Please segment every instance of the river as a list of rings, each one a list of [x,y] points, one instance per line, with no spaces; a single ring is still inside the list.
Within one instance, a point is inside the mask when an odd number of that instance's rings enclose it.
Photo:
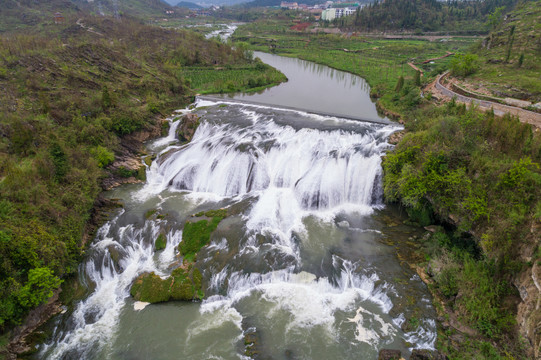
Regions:
[[[417,276],[397,259],[393,242],[404,241],[417,229],[406,226],[392,208],[382,205],[381,157],[390,147],[386,138],[400,127],[379,117],[369,97],[369,88],[361,78],[304,61],[259,53],[263,60],[285,72],[289,82],[258,94],[229,97],[213,101],[199,99],[191,109],[180,110],[172,116],[169,136],[148,143],[149,150],[160,155],[147,170],[147,183],[120,187],[108,193],[109,197],[122,199],[124,206],[99,230],[80,268],[81,277],[91,290],[89,295],[64,314],[53,319],[53,337],[39,349],[37,358],[65,359],[245,359],[245,338],[256,339],[257,359],[376,359],[381,348],[400,349],[406,356],[414,348],[434,348],[436,336],[435,314],[427,288]],[[236,214],[223,220],[211,238],[211,243],[198,254],[196,266],[201,269],[206,298],[201,302],[173,302],[141,306],[129,296],[130,285],[139,274],[150,270],[166,277],[179,263],[175,247],[181,242],[183,223],[195,212],[226,207]],[[180,115],[191,112],[198,114],[202,121],[191,143],[183,145],[174,138]],[[155,252],[153,244],[160,231],[167,234],[167,247]],[[147,218],[147,212],[154,209],[164,216]],[[350,118],[362,118],[376,122],[355,121]],[[324,117],[317,112],[338,115]]]

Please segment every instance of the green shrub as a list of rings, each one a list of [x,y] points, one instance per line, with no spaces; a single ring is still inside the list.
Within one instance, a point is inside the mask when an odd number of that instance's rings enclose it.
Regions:
[[[458,278],[459,274],[459,268],[455,266],[450,266],[442,269],[439,275],[437,275],[436,280],[439,289],[443,295],[449,298],[457,295],[459,290]]]
[[[24,286],[20,290],[17,296],[18,296],[19,304],[26,308],[34,307],[44,302],[53,295],[53,291],[59,287],[62,281],[56,277],[50,269],[45,267],[40,268],[35,268],[30,270],[28,274],[28,280]]]
[[[110,151],[106,148],[102,146],[98,145],[98,146],[92,149],[91,152],[97,161],[100,168],[106,167],[108,165],[112,163],[115,159],[114,153]]]
[[[457,76],[464,77],[475,73],[479,68],[479,63],[478,56],[474,54],[456,54],[454,58],[451,60],[450,67],[451,73],[453,76]]]
[[[460,288],[462,292],[462,296],[457,301],[458,305],[464,307],[469,321],[473,323],[484,335],[491,337],[498,337],[503,332],[508,330],[514,323],[513,315],[509,312],[502,309],[502,299],[507,294],[508,285],[503,281],[494,277],[495,271],[494,264],[486,261],[476,261],[467,256],[464,259],[464,267],[458,278]]]
[[[123,167],[119,167],[116,172],[117,172],[118,176],[125,178],[128,178],[136,175],[136,172],[133,171],[122,166]]]
[[[55,171],[55,178],[58,180],[62,180],[68,171],[69,167],[67,156],[63,149],[58,143],[54,143],[50,149],[50,155],[52,159],[54,165]]]
[[[103,109],[108,109],[112,104],[112,100],[108,90],[107,86],[102,87],[101,102]]]

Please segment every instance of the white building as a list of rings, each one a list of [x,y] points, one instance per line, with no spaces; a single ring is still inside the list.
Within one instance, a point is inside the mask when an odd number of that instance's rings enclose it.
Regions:
[[[337,16],[336,15],[337,9],[335,8],[331,8],[323,10],[321,17],[322,20],[325,21],[330,21],[334,20]]]

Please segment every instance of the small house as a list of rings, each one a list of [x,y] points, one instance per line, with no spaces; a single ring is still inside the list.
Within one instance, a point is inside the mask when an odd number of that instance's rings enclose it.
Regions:
[[[59,24],[63,23],[65,19],[64,19],[63,15],[59,12],[56,12],[54,15],[54,22],[55,24]]]

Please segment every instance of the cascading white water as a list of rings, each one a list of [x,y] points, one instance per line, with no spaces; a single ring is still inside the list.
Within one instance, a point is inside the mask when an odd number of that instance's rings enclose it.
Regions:
[[[369,124],[302,113],[254,106],[230,105],[225,109],[205,102],[208,107],[191,143],[181,146],[173,140],[179,122],[173,122],[169,135],[150,146],[156,148],[166,147],[147,172],[147,183],[132,196],[135,204],[157,203],[158,208],[167,207],[186,217],[198,207],[213,208],[217,202],[229,205],[248,203],[237,219],[242,225],[242,234],[235,233],[218,238],[205,248],[198,263],[207,279],[205,292],[210,296],[201,304],[197,318],[187,324],[181,348],[174,355],[155,358],[243,358],[239,345],[249,322],[251,327],[266,330],[267,341],[285,344],[291,341],[303,358],[328,358],[329,354],[348,357],[333,347],[347,339],[349,346],[367,346],[361,353],[372,354],[385,344],[396,344],[400,338],[415,342],[415,346],[432,348],[435,340],[434,324],[426,320],[415,332],[404,334],[400,328],[404,315],[389,315],[398,290],[380,277],[377,270],[337,254],[330,254],[325,241],[334,247],[336,241],[314,236],[314,230],[306,225],[307,219],[331,233],[339,232],[334,219],[340,213],[367,215],[380,205],[381,156],[389,146],[384,139],[397,128],[392,125]],[[69,318],[67,329],[57,331],[54,341],[40,353],[47,358],[131,358],[129,354],[145,351],[135,343],[126,345],[128,355],[119,356],[115,343],[123,341],[121,315],[134,310],[128,309],[130,285],[138,274],[149,270],[165,276],[176,261],[175,248],[181,240],[181,226],[171,217],[166,220],[147,220],[140,224],[131,224],[137,204],[101,228],[82,271],[94,286],[92,294],[79,303]],[[164,228],[168,228],[166,249],[157,255],[153,248],[153,241]],[[227,340],[217,343],[208,343],[207,338],[217,331]],[[322,344],[334,350],[321,350],[321,354],[305,355]],[[226,263],[214,261],[221,254],[230,254]],[[295,120],[288,124],[277,120],[293,116]],[[309,120],[313,127],[297,126],[295,121],[304,124]],[[317,274],[310,272],[318,262],[321,268]],[[183,206],[173,205],[182,198]],[[304,253],[311,253],[311,260],[304,257]]]
[[[244,115],[253,123],[248,126],[204,122],[198,129],[192,142],[174,154],[170,154],[157,163],[158,167],[149,178],[148,190],[159,193],[168,187],[197,192],[205,192],[227,197],[231,197],[274,188],[290,189],[302,209],[327,209],[346,204],[352,204],[369,207],[373,204],[373,191],[376,179],[381,173],[381,155],[388,145],[381,137],[377,139],[378,132],[387,133],[395,127],[389,126],[373,125],[371,131],[360,133],[337,130],[332,132],[305,128],[297,130],[289,126],[280,126],[254,112],[241,109],[238,115]]]

